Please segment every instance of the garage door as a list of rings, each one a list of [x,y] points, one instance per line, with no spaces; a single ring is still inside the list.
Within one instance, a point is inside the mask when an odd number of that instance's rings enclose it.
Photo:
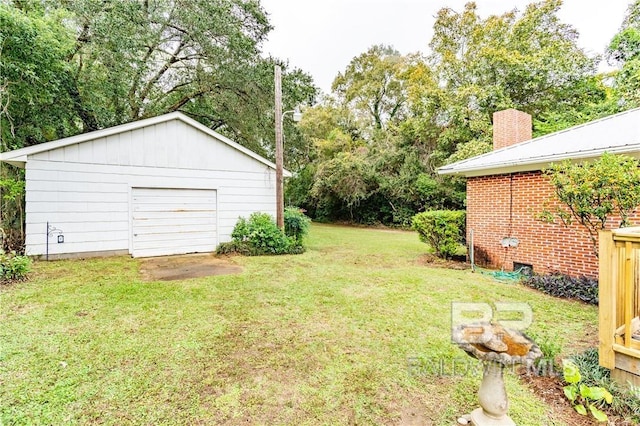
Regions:
[[[188,189],[146,188],[132,188],[132,256],[137,257],[154,256],[214,251],[217,244],[216,215],[216,190]]]

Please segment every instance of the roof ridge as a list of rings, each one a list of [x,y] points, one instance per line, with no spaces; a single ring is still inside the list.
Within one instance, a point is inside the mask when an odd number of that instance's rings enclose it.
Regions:
[[[138,129],[177,119],[190,126],[207,134],[211,137],[274,169],[276,168],[275,164],[258,154],[240,144],[213,130],[182,112],[178,111],[168,113],[153,117],[133,121],[115,126],[79,134],[60,139],[49,141],[34,145],[0,153],[0,161],[4,161],[16,165],[26,162],[26,157],[32,155],[76,144],[87,142],[121,133]],[[290,174],[286,170],[285,175]]]

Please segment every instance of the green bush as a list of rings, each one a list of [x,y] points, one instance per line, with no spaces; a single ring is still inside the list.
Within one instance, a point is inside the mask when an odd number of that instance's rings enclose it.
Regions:
[[[301,243],[309,231],[311,220],[304,214],[300,208],[296,207],[287,207],[284,211],[284,228],[286,236],[292,238]]]
[[[277,226],[272,217],[266,213],[252,213],[246,225],[246,240],[253,249],[259,254],[283,254],[287,253],[291,242],[287,237]]]
[[[249,232],[247,220],[243,217],[239,217],[238,221],[235,226],[232,232],[231,236],[234,241],[247,241]]]
[[[429,244],[437,256],[443,258],[450,258],[457,252],[459,245],[463,243],[465,232],[465,211],[435,210],[419,213],[414,216],[412,222],[413,227],[418,233],[421,241]]]
[[[277,227],[273,217],[266,213],[255,212],[247,219],[240,217],[231,235],[233,240],[228,243],[223,243],[218,246],[217,253],[222,254],[236,253],[245,255],[298,254],[304,252],[304,248],[300,240],[294,237],[290,237]]]
[[[562,342],[556,333],[549,333],[546,329],[539,333],[528,329],[527,334],[537,344],[541,351],[543,356],[535,361],[538,365],[538,361],[543,362],[550,361],[555,367],[556,362],[562,351]]]
[[[30,270],[31,264],[31,260],[26,256],[18,255],[14,252],[6,253],[0,250],[0,282],[6,282],[22,280],[26,278],[27,274]]]

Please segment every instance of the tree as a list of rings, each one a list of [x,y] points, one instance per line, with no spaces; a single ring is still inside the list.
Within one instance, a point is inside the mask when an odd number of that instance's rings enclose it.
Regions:
[[[354,153],[356,149],[363,147],[366,143],[359,137],[360,131],[355,122],[352,112],[344,105],[340,104],[330,97],[326,97],[317,105],[305,109],[302,119],[296,128],[299,134],[297,158],[301,160],[297,163],[288,163],[294,167],[294,177],[287,180],[285,188],[285,200],[291,205],[302,207],[314,217],[319,217],[335,219],[340,216],[334,215],[333,206],[340,204],[334,196],[326,196],[331,192],[324,189],[333,186],[329,182],[321,192],[313,192],[311,188],[320,186],[315,182],[321,177],[330,178],[323,164],[331,160],[340,153]],[[287,138],[286,149],[289,143]],[[321,175],[317,173],[323,171]]]
[[[428,59],[437,81],[445,96],[437,91],[426,91],[425,96],[436,96],[440,105],[440,121],[445,129],[438,138],[437,160],[443,164],[463,143],[472,143],[488,150],[492,112],[511,107],[526,111],[535,117],[550,111],[572,110],[596,94],[603,88],[589,83],[595,72],[596,59],[588,57],[577,45],[578,34],[575,29],[559,20],[557,13],[561,5],[561,0],[546,0],[528,5],[522,15],[515,11],[483,19],[477,15],[475,3],[468,3],[463,12],[458,13],[448,8],[440,9],[434,28],[434,36],[430,44],[432,52]]]
[[[540,218],[548,222],[553,222],[555,218],[559,218],[566,226],[576,221],[588,232],[597,256],[597,242],[598,230],[605,229],[606,223],[615,217],[619,218],[621,227],[629,226],[629,216],[640,204],[640,163],[634,158],[627,156],[604,153],[601,158],[593,162],[581,164],[577,164],[568,160],[552,166],[546,173],[557,197],[562,206],[552,211],[547,208],[541,213]]]
[[[0,2],[0,150],[13,149],[54,137],[59,132],[65,132],[74,127],[73,115],[69,113],[65,96],[64,77],[68,71],[66,59],[73,49],[73,34],[59,22],[65,15],[56,12],[44,17],[39,11],[27,12]]]
[[[550,133],[563,130],[567,128],[599,119],[616,113],[622,110],[618,95],[615,89],[611,87],[611,76],[608,74],[601,74],[585,79],[584,86],[584,94],[590,94],[589,98],[584,100],[581,104],[571,108],[560,110],[551,110],[543,111],[537,116],[533,118],[534,126],[533,136],[536,137]]]
[[[318,209],[328,211],[327,217],[335,218],[339,217],[339,211],[347,212],[351,220],[354,220],[354,208],[358,207],[360,203],[373,195],[377,189],[376,177],[367,159],[365,152],[341,152],[331,159],[320,164],[315,175],[314,183],[311,189],[311,194],[318,202]]]
[[[389,46],[377,45],[372,47],[364,53],[352,59],[344,72],[338,74],[333,83],[332,90],[371,128],[375,130],[381,130],[385,128],[388,122],[401,118],[406,98],[404,83],[402,79],[402,75],[406,68],[406,59],[397,51]]]
[[[621,28],[620,32],[614,36],[607,50],[607,56],[610,62],[622,67],[615,73],[614,80],[615,84],[614,86],[622,104],[625,109],[632,108],[640,105],[640,0],[637,0],[629,6]]]
[[[263,155],[271,155],[273,142],[273,66],[277,58],[261,58],[259,49],[271,28],[266,14],[257,0],[192,0],[134,1],[122,0],[104,1],[80,0],[76,1],[60,0],[22,1],[14,0],[2,8],[54,24],[64,32],[66,37],[50,37],[54,39],[66,40],[63,67],[50,79],[57,88],[54,107],[59,105],[66,115],[66,120],[53,120],[65,124],[42,134],[29,133],[31,138],[15,138],[14,146],[28,145],[175,111],[181,111]],[[283,88],[285,102],[291,107],[312,101],[317,91],[309,75],[297,69],[289,70],[286,63],[284,67]],[[22,39],[17,51],[29,52],[28,40]]]
[[[257,47],[271,28],[264,12],[257,1],[219,0],[209,1],[197,0],[189,1],[171,0],[156,2],[134,2],[119,0],[107,2],[79,1],[69,2],[60,0],[58,5],[72,13],[76,36],[76,46],[71,62],[74,66],[67,88],[77,114],[82,119],[85,131],[126,121],[130,121],[180,109],[192,101],[236,90],[240,93],[240,88],[232,84],[234,73],[247,67],[253,68]]]
[[[333,98],[305,111],[310,120],[299,125],[309,161],[289,184],[290,194],[309,210],[328,218],[403,224],[416,212],[432,209],[463,208],[465,184],[462,178],[437,176],[437,167],[492,150],[492,114],[499,109],[517,108],[533,115],[535,137],[618,112],[618,98],[605,75],[596,74],[597,58],[588,56],[577,44],[578,32],[558,18],[561,0],[543,0],[529,5],[523,11],[513,10],[500,15],[484,18],[478,15],[475,3],[468,3],[460,13],[447,7],[439,11],[434,27],[434,35],[429,44],[431,52],[426,58],[418,54],[402,56],[390,46],[378,45],[355,57],[333,83]],[[354,170],[361,170],[365,179],[358,181],[352,179]],[[306,188],[313,188],[314,197],[304,196]],[[343,184],[352,184],[352,188],[339,188]]]

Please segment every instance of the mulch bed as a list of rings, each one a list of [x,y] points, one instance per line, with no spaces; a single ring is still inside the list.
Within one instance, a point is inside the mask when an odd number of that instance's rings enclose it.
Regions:
[[[432,254],[423,254],[417,260],[418,265],[426,266],[436,268],[442,268],[458,270],[463,270],[470,269],[470,264],[463,260],[457,259],[446,260],[439,258]]]
[[[549,406],[553,418],[563,422],[570,426],[581,426],[604,425],[591,417],[583,416],[577,413],[570,404],[565,395],[563,389],[564,385],[560,377],[556,376],[543,376],[526,374],[524,368],[520,375],[521,380],[528,385],[531,390]],[[636,423],[625,420],[608,412],[609,420],[607,424],[611,426],[631,426],[636,425]]]

